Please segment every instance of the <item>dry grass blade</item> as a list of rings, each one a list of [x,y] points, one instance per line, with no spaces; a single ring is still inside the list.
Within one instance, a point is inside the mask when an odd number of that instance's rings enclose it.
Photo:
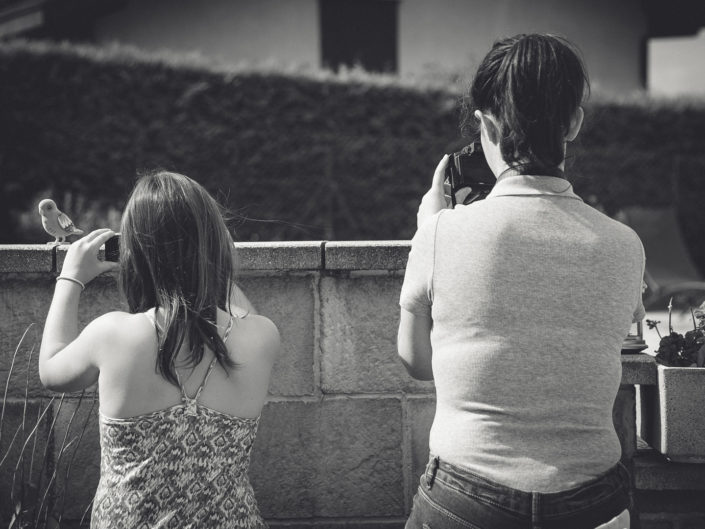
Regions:
[[[24,396],[22,417],[22,421],[21,425],[24,438],[27,413],[27,406],[29,401],[28,397],[29,389],[29,379],[31,371],[32,361],[33,355],[37,344],[33,344],[28,356],[25,381]],[[25,485],[25,466],[23,463],[21,467],[20,486],[20,498],[24,499],[26,494]],[[31,487],[32,466],[30,463],[30,470],[29,474],[30,478],[30,491]],[[36,445],[36,435],[33,442],[33,452]],[[14,486],[12,492],[14,496]]]
[[[64,481],[64,493],[62,497],[62,502],[59,514],[58,523],[60,524],[63,518],[65,503],[67,494],[70,471],[73,465],[78,449],[87,429],[88,424],[97,401],[97,394],[94,393],[90,409],[89,410],[84,421],[78,441],[67,466]],[[85,511],[80,523],[82,524]],[[81,398],[83,398],[84,393],[82,391]],[[89,507],[93,503],[89,503]]]
[[[14,369],[15,361],[22,344],[27,334],[34,324],[35,323],[31,323],[25,330],[23,334],[14,351],[4,390],[2,406],[0,410],[0,442],[2,438],[2,435],[5,411],[5,407],[7,400],[7,396],[12,373]]]
[[[27,498],[21,497],[15,502],[14,492],[19,468],[24,465],[24,455],[30,440],[35,439],[37,431],[46,414],[51,407],[55,399],[53,396],[47,405],[43,410],[39,407],[41,411],[31,431],[24,440],[22,447],[13,471],[11,487],[11,503],[14,507],[14,514],[11,522],[11,526],[22,527],[16,524],[22,524],[24,516],[23,501]],[[10,448],[0,462],[0,468],[5,461],[10,453]],[[16,435],[23,431],[24,425],[19,425]]]
[[[83,526],[83,524],[88,513],[90,511],[94,501],[94,499],[93,498],[84,511],[82,516],[79,522],[79,526]]]
[[[20,425],[16,430],[6,452],[5,453],[3,457],[0,461],[0,469],[1,469],[8,456],[13,445],[22,430],[23,430],[22,425]]]
[[[50,491],[57,474],[60,460],[63,454],[72,444],[78,440],[77,436],[68,443],[61,447],[54,469],[47,485],[46,485],[44,493],[37,509],[34,527],[39,527],[39,522],[46,499]],[[47,517],[49,508],[47,505]],[[46,517],[44,526],[46,526]]]
[[[38,492],[42,490],[42,479],[45,473],[49,459],[49,451],[52,444],[51,442],[46,442],[44,449],[44,453],[42,459],[42,463],[39,472],[37,487]],[[51,425],[47,433],[47,439],[51,440],[53,436],[57,420],[62,409],[65,398],[65,394],[61,394],[59,401],[59,405],[56,411],[53,415]],[[34,526],[34,527],[38,527],[38,517]]]

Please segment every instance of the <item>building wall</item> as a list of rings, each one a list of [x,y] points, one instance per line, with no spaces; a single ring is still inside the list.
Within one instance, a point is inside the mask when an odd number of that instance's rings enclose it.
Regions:
[[[593,86],[597,90],[612,92],[634,91],[642,87],[641,61],[642,42],[646,35],[646,19],[639,0],[622,0],[615,2],[608,0],[545,0],[528,2],[524,0],[433,0],[401,0],[400,5],[400,54],[401,74],[441,68],[455,68],[471,73],[490,48],[492,42],[499,37],[521,33],[548,32],[565,36],[578,45],[583,52]]]
[[[237,244],[242,286],[259,310],[278,324],[284,348],[275,365],[268,404],[264,407],[249,474],[262,512],[273,528],[402,528],[428,455],[428,434],[435,410],[433,384],[410,379],[397,357],[395,341],[399,310],[397,302],[409,248],[408,242],[315,242]],[[36,354],[57,271],[61,269],[66,247],[56,251],[43,245],[29,246],[0,246],[0,383],[3,387],[11,371],[2,413],[0,455],[4,455],[15,431],[21,435],[0,471],[0,517],[6,505],[15,466],[23,449],[26,462],[35,453],[34,476],[42,467],[55,472],[56,491],[47,500],[65,508],[62,527],[75,528],[92,499],[98,481],[100,454],[94,386],[83,398],[75,393],[62,397],[43,389],[37,377]],[[655,488],[638,504],[645,512],[643,529],[683,529],[705,521],[701,498],[705,480],[697,465],[675,465],[649,460],[646,466],[635,465],[635,485],[640,489]],[[627,466],[636,454],[635,384],[656,384],[654,361],[645,355],[623,355],[622,384],[614,408],[614,418]],[[106,275],[93,281],[82,295],[79,317],[81,327],[99,314],[120,308],[114,276]],[[24,442],[39,413],[46,408],[36,441]],[[29,324],[34,324],[23,343],[21,337]],[[28,417],[26,429],[21,429],[23,415]],[[70,441],[71,449],[61,449]]]
[[[562,0],[545,0],[528,2],[524,0],[398,0],[399,39],[398,48],[400,75],[471,72],[496,38],[524,32],[551,32],[565,35],[582,49],[595,88],[607,92],[633,91],[642,87],[642,44],[646,31],[646,20],[639,0],[572,0],[568,3]],[[96,27],[96,37],[101,42],[119,41],[150,50],[169,49],[181,52],[196,52],[222,61],[259,63],[271,61],[283,64],[321,66],[318,0],[211,0],[206,4],[197,0],[142,0],[130,2],[125,9],[99,20]]]
[[[97,40],[103,43],[118,42],[133,45],[143,49],[153,51],[166,49],[182,53],[196,52],[211,59],[237,64],[242,62],[259,63],[271,61],[278,64],[318,66],[320,61],[317,0],[209,0],[205,2],[198,0],[132,0],[124,9],[98,20],[95,30]]]
[[[698,34],[689,36],[651,39],[648,48],[648,85],[649,91],[657,95],[674,96],[705,96],[705,31],[705,27]]]

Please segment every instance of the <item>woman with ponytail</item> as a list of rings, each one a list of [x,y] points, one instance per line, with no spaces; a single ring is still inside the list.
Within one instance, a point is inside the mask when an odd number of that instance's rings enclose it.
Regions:
[[[247,475],[250,452],[255,439],[260,413],[266,398],[271,369],[280,346],[278,331],[269,319],[255,314],[242,292],[233,283],[233,242],[217,203],[198,183],[183,175],[161,172],[140,178],[124,210],[121,229],[119,264],[98,260],[99,247],[116,234],[106,229],[96,230],[69,247],[44,327],[39,363],[40,378],[45,386],[56,391],[76,391],[99,382],[101,461],[101,475],[92,510],[91,528],[259,528],[264,527]],[[77,320],[80,293],[98,273],[119,269],[119,285],[129,311],[111,312],[95,319],[79,334]]]
[[[622,463],[620,443],[613,424],[612,410],[621,379],[620,347],[632,324],[645,316],[640,294],[645,260],[641,243],[634,231],[596,211],[575,194],[565,174],[566,145],[578,135],[583,119],[582,104],[588,88],[587,76],[576,48],[563,38],[537,34],[512,37],[496,42],[477,70],[465,104],[464,128],[479,136],[487,163],[498,180],[487,198],[447,210],[443,182],[448,156],[442,159],[421,205],[400,299],[399,355],[412,376],[436,382],[436,412],[429,439],[430,459],[416,495],[406,529],[439,528],[518,529],[624,529],[629,526],[630,476]]]

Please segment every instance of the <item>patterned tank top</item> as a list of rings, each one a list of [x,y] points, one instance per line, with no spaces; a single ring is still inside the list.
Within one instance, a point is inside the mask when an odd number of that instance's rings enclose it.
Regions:
[[[151,529],[172,528],[185,529],[268,528],[260,515],[247,474],[251,449],[256,435],[259,418],[239,418],[199,405],[198,399],[215,364],[214,358],[194,397],[188,396],[179,377],[182,402],[169,408],[125,419],[110,418],[100,413],[101,473],[91,515],[91,529]],[[232,317],[223,339],[226,340],[233,323]]]

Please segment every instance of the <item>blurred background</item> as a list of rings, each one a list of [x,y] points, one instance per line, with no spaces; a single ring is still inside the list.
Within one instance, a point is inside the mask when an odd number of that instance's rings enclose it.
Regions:
[[[261,0],[0,0],[0,243],[44,243],[49,238],[42,232],[36,207],[41,198],[50,197],[84,230],[119,225],[120,212],[138,173],[161,168],[187,174],[204,184],[231,211],[231,228],[238,241],[329,239],[408,239],[414,234],[416,208],[440,156],[468,141],[459,137],[459,102],[476,66],[496,38],[523,32],[550,32],[566,36],[581,48],[593,84],[584,130],[576,143],[570,145],[568,172],[577,192],[589,203],[635,227],[645,241],[651,274],[648,304],[661,308],[672,295],[694,304],[705,290],[705,207],[705,1],[619,0]]]

